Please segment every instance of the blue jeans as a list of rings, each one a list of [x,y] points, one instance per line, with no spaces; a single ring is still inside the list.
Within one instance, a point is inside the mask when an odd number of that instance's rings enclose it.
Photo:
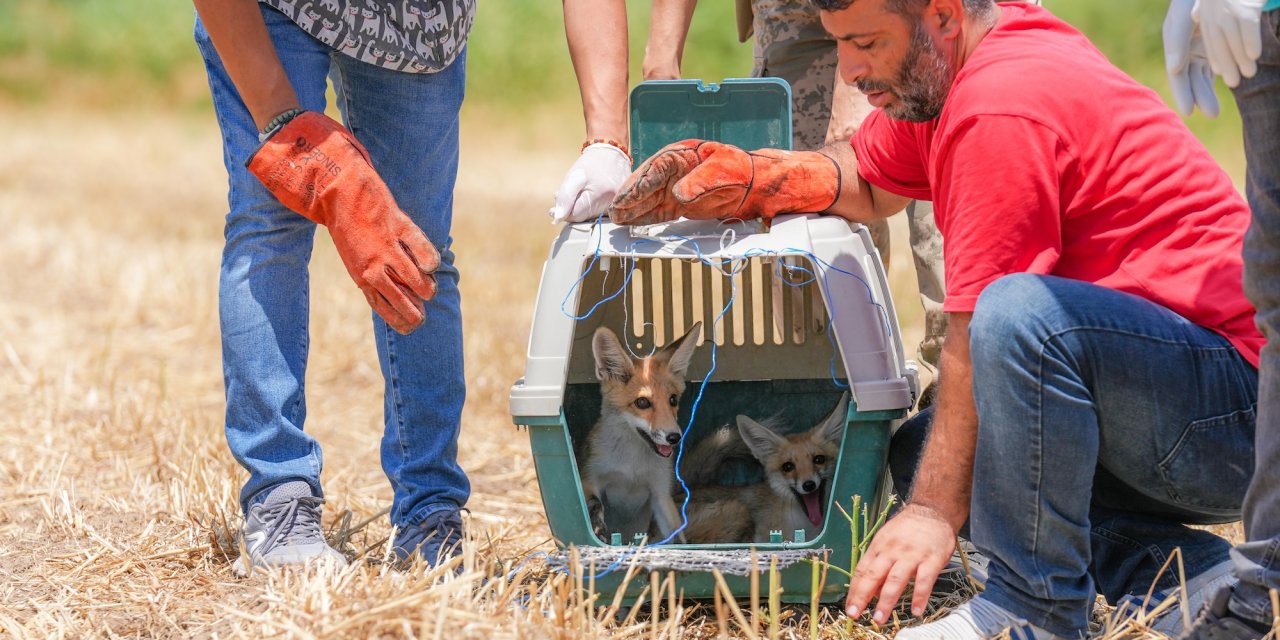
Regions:
[[[981,294],[969,328],[979,426],[969,526],[975,546],[992,560],[985,598],[1060,636],[1073,637],[1084,631],[1096,592],[1113,604],[1126,594],[1145,594],[1171,552],[1180,547],[1188,578],[1227,560],[1230,544],[1216,535],[1184,525],[1235,521],[1252,472],[1257,372],[1224,338],[1142,298],[1086,283],[1049,276],[1014,274],[997,280]],[[890,458],[899,492],[906,491],[930,413],[921,413],[896,433]],[[1160,579],[1157,588],[1174,587],[1178,582],[1176,565]]]
[[[1246,294],[1257,309],[1257,323],[1267,340],[1261,356],[1256,464],[1257,473],[1249,487],[1244,504],[1244,519],[1247,541],[1233,550],[1234,570],[1240,581],[1229,606],[1237,613],[1269,623],[1273,614],[1268,589],[1280,589],[1280,11],[1269,11],[1262,16],[1263,48],[1255,77],[1243,79],[1234,92],[1243,123],[1247,170],[1247,195],[1253,217],[1244,245],[1244,281]]]
[[[436,245],[441,255],[436,296],[426,304],[427,322],[410,335],[400,335],[371,312],[380,367],[385,380],[382,464],[394,491],[391,519],[396,526],[413,525],[435,511],[459,509],[469,497],[469,482],[457,462],[457,441],[465,392],[458,279],[451,244],[452,197],[458,162],[458,116],[464,92],[465,55],[436,75],[392,72],[339,54],[304,32],[283,14],[263,6],[264,21],[283,65],[304,109],[324,111],[326,79],[332,77],[344,122],[369,152],[373,163],[404,211]],[[194,35],[204,60],[222,139],[230,189],[220,281],[220,315],[227,408],[225,428],[230,451],[251,476],[240,494],[245,512],[264,489],[285,480],[302,479],[321,495],[322,454],[318,442],[303,430],[306,413],[304,377],[308,354],[309,276],[307,271],[317,225],[281,205],[243,165],[258,145],[256,127],[198,17]],[[362,299],[353,286],[348,295]]]

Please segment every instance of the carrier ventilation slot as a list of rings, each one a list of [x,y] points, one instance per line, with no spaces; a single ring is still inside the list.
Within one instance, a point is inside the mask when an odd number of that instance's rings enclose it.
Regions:
[[[712,336],[710,329],[733,295],[732,305],[719,323],[714,338],[718,346],[803,344],[827,331],[828,321],[825,305],[814,275],[816,271],[808,261],[798,257],[772,258],[757,257],[735,262],[730,276],[697,260],[639,258],[626,293],[627,331],[635,346],[663,345],[680,336],[699,320],[704,324],[702,343]]]

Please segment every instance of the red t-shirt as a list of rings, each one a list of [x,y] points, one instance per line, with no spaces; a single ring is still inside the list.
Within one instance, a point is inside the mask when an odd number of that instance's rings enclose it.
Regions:
[[[863,179],[892,193],[935,202],[935,218],[943,236],[946,282],[945,312],[971,312],[986,284],[1013,272],[1050,274],[1089,282],[1144,297],[1226,337],[1255,367],[1263,341],[1242,288],[1242,238],[1251,218],[1247,206],[1223,170],[1160,97],[1113,66],[1083,35],[1041,7],[1015,3],[1000,5],[1001,17],[958,72],[940,117],[928,123],[896,122],[877,110],[868,117],[852,140]]]

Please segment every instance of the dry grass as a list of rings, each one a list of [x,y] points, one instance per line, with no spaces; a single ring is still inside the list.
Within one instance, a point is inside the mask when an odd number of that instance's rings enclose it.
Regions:
[[[571,582],[531,569],[510,582],[499,576],[534,551],[551,548],[526,438],[512,426],[506,410],[509,384],[522,373],[530,310],[552,230],[543,211],[570,154],[514,149],[500,137],[468,128],[457,198],[456,245],[463,277],[469,395],[459,455],[473,482],[469,548],[461,577],[445,580],[441,571],[391,574],[379,563],[389,526],[378,514],[391,497],[378,463],[381,388],[366,310],[326,241],[316,244],[308,427],[326,448],[327,526],[373,519],[348,542],[347,551],[368,553],[369,560],[344,569],[233,579],[220,532],[239,524],[235,500],[243,475],[224,447],[216,289],[226,183],[213,121],[148,115],[129,118],[8,110],[0,115],[0,321],[0,636],[25,637],[555,637],[712,638],[723,629],[742,637],[742,625],[689,602],[617,621],[583,600]],[[850,624],[836,609],[819,610],[821,638],[881,638],[893,633]],[[896,260],[892,268],[906,327],[916,327],[907,260]],[[784,612],[782,637],[808,637],[808,611],[801,607]]]

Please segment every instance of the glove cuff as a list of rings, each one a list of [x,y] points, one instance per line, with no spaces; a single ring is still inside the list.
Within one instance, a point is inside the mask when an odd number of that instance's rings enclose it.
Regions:
[[[798,213],[819,213],[829,210],[838,200],[842,186],[842,177],[839,165],[831,158],[821,153],[812,151],[794,152],[782,152],[771,150],[750,152],[753,165],[752,183],[744,201],[733,217],[750,218],[758,217],[769,218],[779,214]]]
[[[320,196],[335,182],[357,180],[360,175],[372,172],[372,165],[367,152],[344,126],[319,112],[304,111],[276,129],[259,147],[247,161],[246,166],[280,202],[290,209],[320,224],[330,224],[329,213],[320,203]]]

